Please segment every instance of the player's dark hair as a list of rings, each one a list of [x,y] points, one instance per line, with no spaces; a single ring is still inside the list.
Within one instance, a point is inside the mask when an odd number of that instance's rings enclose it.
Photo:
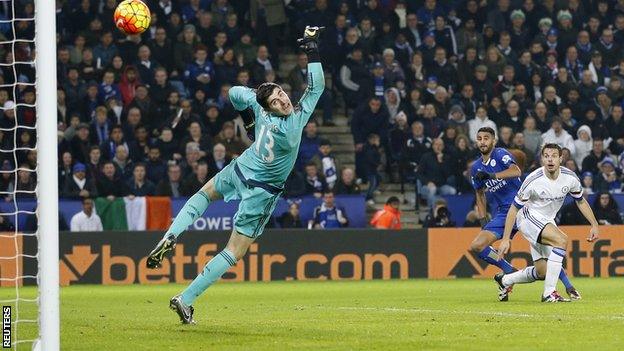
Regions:
[[[543,155],[545,150],[548,149],[555,149],[558,151],[558,155],[561,156],[562,154],[562,147],[555,143],[547,143],[542,147],[541,154]]]
[[[491,134],[494,138],[496,135],[494,129],[490,127],[483,127],[479,129],[478,132],[479,133],[483,132]]]
[[[256,100],[260,106],[264,108],[265,110],[269,110],[268,99],[276,88],[280,88],[278,84],[266,82],[260,85],[256,90]]]

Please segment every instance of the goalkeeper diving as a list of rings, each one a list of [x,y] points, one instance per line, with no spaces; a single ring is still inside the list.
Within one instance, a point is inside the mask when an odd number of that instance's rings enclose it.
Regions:
[[[307,88],[297,105],[293,106],[288,96],[280,86],[274,83],[263,83],[255,90],[240,86],[231,87],[229,97],[235,109],[245,115],[255,115],[255,142],[238,157],[211,179],[186,202],[163,237],[149,255],[147,262],[148,268],[158,268],[166,254],[173,249],[180,234],[206,211],[211,202],[220,199],[227,201],[240,200],[238,210],[234,216],[234,228],[226,247],[206,264],[203,270],[186,289],[170,300],[170,308],[177,312],[182,322],[186,324],[195,323],[193,305],[196,299],[244,256],[251,244],[262,234],[282,192],[284,184],[294,165],[297,156],[303,129],[312,115],[324,88],[324,76],[318,49],[319,36],[322,28],[306,26],[303,38],[298,39],[299,46],[308,56]]]

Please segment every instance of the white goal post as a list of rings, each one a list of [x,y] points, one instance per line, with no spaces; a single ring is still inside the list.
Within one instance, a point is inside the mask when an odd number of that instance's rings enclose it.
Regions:
[[[37,152],[37,167],[38,177],[37,194],[39,267],[38,272],[39,302],[39,340],[33,348],[48,351],[56,351],[60,349],[59,277],[58,191],[57,166],[58,162],[57,145],[57,98],[56,37],[56,5],[54,0],[35,0],[35,42],[36,56],[35,60],[36,74]]]

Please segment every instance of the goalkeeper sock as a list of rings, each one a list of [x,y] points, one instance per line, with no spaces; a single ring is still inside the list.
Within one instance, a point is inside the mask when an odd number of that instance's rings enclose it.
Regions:
[[[201,294],[224,274],[228,269],[236,264],[236,258],[229,250],[225,249],[212,258],[206,265],[203,270],[182,293],[182,301],[187,305],[192,305],[196,298]]]
[[[497,252],[490,246],[488,246],[479,253],[478,257],[490,264],[494,265],[500,268],[503,272],[507,274],[517,270],[508,262],[504,258],[500,258]]]
[[[515,284],[531,283],[538,279],[538,275],[534,266],[530,266],[518,271],[509,274],[505,274],[502,279],[503,285],[508,286]]]
[[[548,258],[546,275],[545,279],[544,290],[543,296],[549,296],[552,292],[556,290],[556,284],[562,268],[562,263],[563,259],[566,255],[566,250],[558,247],[554,247]]]
[[[168,230],[165,234],[165,238],[173,234],[176,238],[185,230],[200,216],[205,212],[210,202],[208,195],[204,191],[200,190],[191,197],[185,204],[176,217]]]
[[[573,286],[568,277],[564,269],[561,269],[561,271],[559,275],[559,279],[564,285],[566,289],[570,289],[574,287]]]

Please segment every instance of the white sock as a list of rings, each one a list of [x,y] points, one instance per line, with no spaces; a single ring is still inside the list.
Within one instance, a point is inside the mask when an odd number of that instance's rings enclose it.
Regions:
[[[562,268],[562,263],[563,259],[566,255],[566,250],[560,248],[554,247],[548,258],[546,275],[545,277],[544,292],[543,296],[547,296],[551,294],[555,290],[559,275]]]
[[[515,284],[530,283],[534,282],[537,278],[537,274],[536,270],[534,266],[530,266],[523,269],[503,276],[502,281],[503,285],[508,286]]]

